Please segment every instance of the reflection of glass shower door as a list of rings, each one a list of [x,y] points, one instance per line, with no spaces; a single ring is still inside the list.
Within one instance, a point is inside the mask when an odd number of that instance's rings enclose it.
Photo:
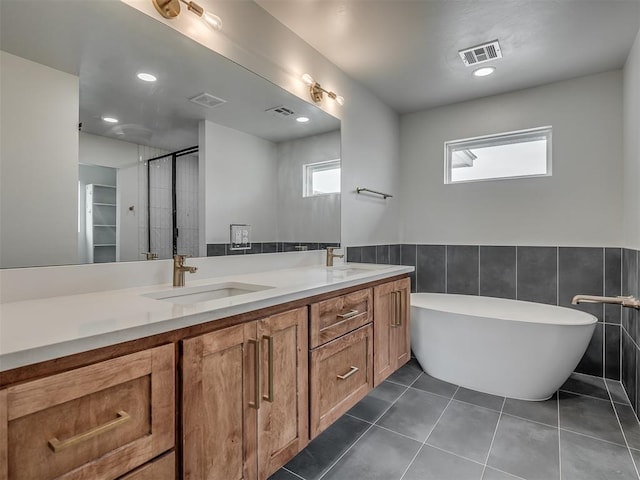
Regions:
[[[198,151],[197,147],[187,149],[159,156],[148,160],[148,242],[149,252],[157,253],[159,259],[169,259],[176,253],[193,256],[199,256],[198,215]]]
[[[149,171],[149,251],[158,254],[158,258],[163,259],[167,259],[172,258],[173,254],[172,193],[172,157],[170,156],[150,162]]]
[[[179,157],[176,162],[176,179],[175,183],[176,205],[176,217],[177,235],[176,239],[177,253],[193,256],[199,256],[198,241],[198,156],[193,154]]]

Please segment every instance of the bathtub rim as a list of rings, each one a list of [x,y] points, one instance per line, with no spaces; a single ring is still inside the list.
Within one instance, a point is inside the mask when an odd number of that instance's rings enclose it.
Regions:
[[[460,315],[464,315],[481,319],[491,318],[498,320],[537,324],[543,324],[565,326],[578,326],[595,324],[599,322],[598,318],[590,313],[567,307],[520,300],[475,295],[417,292],[419,293],[411,293],[410,300],[411,308],[418,308],[438,312],[443,312]],[[549,321],[547,317],[528,318],[522,317],[522,310],[513,315],[514,310],[502,312],[497,314],[493,311],[489,312],[480,310],[474,311],[461,307],[460,302],[467,308],[471,303],[480,308],[482,302],[491,304],[520,305],[519,309],[525,306],[529,308],[528,315],[536,311],[540,314],[549,314],[556,315],[554,321]],[[428,300],[441,300],[446,297],[449,301],[458,299],[457,308],[443,307],[439,304],[435,305],[428,305]],[[565,314],[564,321],[558,321],[559,315]]]

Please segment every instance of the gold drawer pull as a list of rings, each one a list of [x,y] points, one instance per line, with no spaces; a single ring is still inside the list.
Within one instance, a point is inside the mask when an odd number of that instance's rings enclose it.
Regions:
[[[344,380],[348,378],[354,374],[359,371],[359,368],[355,366],[351,366],[350,370],[346,373],[343,375],[337,375],[337,378],[340,380]]]
[[[348,312],[343,314],[339,314],[338,313],[337,318],[346,319],[351,318],[360,314],[361,313],[357,310],[351,310]]]
[[[117,414],[117,418],[95,428],[84,433],[79,434],[63,441],[61,441],[54,437],[48,441],[49,447],[56,453],[65,449],[83,442],[112,429],[130,420],[130,415],[124,411],[119,411]]]

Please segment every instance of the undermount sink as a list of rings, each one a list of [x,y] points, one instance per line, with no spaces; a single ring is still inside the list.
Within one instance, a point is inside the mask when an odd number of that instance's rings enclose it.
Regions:
[[[235,282],[225,282],[223,283],[213,284],[187,288],[182,287],[160,292],[145,294],[143,296],[148,298],[165,301],[181,305],[187,305],[235,296],[243,295],[269,289],[274,287],[268,286]]]
[[[379,270],[387,266],[372,265],[370,266],[357,265],[359,266],[353,266],[346,264],[344,265],[339,265],[331,267],[326,267],[327,271],[331,272],[335,274],[344,275],[353,275],[365,273],[370,273],[368,272]]]

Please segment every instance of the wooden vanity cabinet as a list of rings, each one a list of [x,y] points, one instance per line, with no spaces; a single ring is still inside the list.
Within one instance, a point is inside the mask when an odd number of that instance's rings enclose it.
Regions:
[[[373,291],[374,305],[374,386],[378,385],[396,370],[410,359],[410,327],[409,322],[410,278],[406,278],[374,287]]]
[[[173,448],[175,439],[175,406],[174,345],[165,345],[9,387],[0,392],[0,480],[97,479],[113,479],[126,474],[163,453]]]
[[[259,320],[227,328],[183,341],[182,381],[183,459],[183,479],[188,480],[265,480],[307,445],[309,440],[308,427],[308,341],[307,308],[303,307]]]

